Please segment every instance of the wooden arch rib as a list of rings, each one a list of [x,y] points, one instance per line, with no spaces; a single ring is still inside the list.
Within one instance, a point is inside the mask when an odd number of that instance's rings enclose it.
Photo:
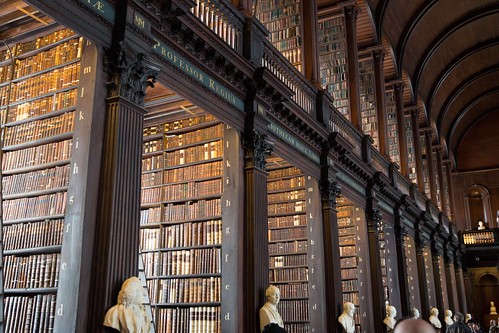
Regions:
[[[427,0],[424,4],[420,6],[416,12],[411,18],[408,24],[406,24],[396,49],[397,61],[398,66],[402,66],[402,58],[405,51],[406,46],[410,37],[420,21],[431,9],[434,5],[438,3],[438,0]],[[398,68],[399,72],[401,68]]]
[[[483,42],[468,49],[456,56],[441,72],[438,76],[430,90],[430,94],[426,102],[429,108],[429,113],[431,117],[432,108],[431,107],[438,90],[439,90],[443,83],[453,70],[457,67],[464,61],[475,54],[481,51],[494,46],[499,45],[499,38],[495,38]]]
[[[459,113],[459,115],[452,123],[446,137],[448,144],[452,144],[452,138],[455,134],[456,128],[460,122],[473,107],[485,99],[486,99],[495,94],[499,94],[499,85],[484,92],[476,97],[472,100],[462,109],[463,111]],[[452,145],[454,149],[456,145]]]
[[[495,72],[499,72],[499,65],[494,65],[475,73],[471,76],[465,80],[464,80],[451,92],[446,100],[443,105],[442,111],[439,115],[437,122],[437,129],[441,132],[444,119],[452,104],[457,97],[469,86],[484,76]]]
[[[499,5],[494,5],[486,8],[482,8],[471,12],[468,16],[461,20],[459,20],[452,24],[439,35],[424,52],[422,58],[416,67],[414,83],[414,88],[417,89],[421,76],[426,65],[433,54],[442,43],[451,35],[455,32],[467,25],[475,21],[485,17],[499,13]]]
[[[381,41],[382,33],[383,22],[386,10],[390,1],[391,0],[381,0],[376,9],[376,17],[375,19],[376,23],[375,25],[378,41]]]

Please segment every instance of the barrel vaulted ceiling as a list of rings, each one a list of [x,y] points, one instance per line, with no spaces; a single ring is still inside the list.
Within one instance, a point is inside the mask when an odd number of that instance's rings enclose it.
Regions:
[[[370,19],[375,33],[371,43],[384,45],[385,55],[386,81],[401,79],[405,84],[405,94],[404,99],[406,106],[421,105],[420,126],[437,128],[434,137],[434,144],[442,144],[448,156],[458,168],[472,170],[499,167],[499,151],[496,143],[499,139],[499,135],[490,131],[490,121],[499,119],[495,114],[499,113],[499,0],[356,0],[365,3],[360,6],[359,21]],[[358,30],[358,40],[366,40],[361,34],[372,36],[372,32]]]

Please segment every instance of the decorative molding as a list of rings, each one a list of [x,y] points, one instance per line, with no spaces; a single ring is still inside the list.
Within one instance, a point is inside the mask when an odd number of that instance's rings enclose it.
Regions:
[[[105,70],[110,76],[110,80],[107,84],[109,97],[121,96],[140,106],[144,105],[145,92],[147,87],[153,87],[160,70],[159,65],[149,61],[144,53],[137,53],[132,50],[125,41],[119,44],[119,48],[114,55],[112,50],[108,50],[107,55],[104,56],[104,62]]]
[[[274,144],[267,140],[267,134],[260,134],[258,130],[253,129],[251,134],[243,136],[242,141],[243,148],[245,149],[245,158],[248,164],[256,168],[261,170],[265,170],[266,166],[266,156],[271,154],[274,148]]]
[[[327,199],[330,203],[333,208],[336,208],[337,202],[337,198],[341,195],[342,189],[341,185],[337,182],[329,180],[328,180],[324,186],[323,193],[323,194]]]

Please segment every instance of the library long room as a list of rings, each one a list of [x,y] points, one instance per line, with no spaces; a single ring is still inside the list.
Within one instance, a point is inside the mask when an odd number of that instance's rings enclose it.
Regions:
[[[499,301],[499,211],[498,168],[499,78],[497,4],[484,0],[471,3],[454,0],[398,2],[383,0],[230,0],[99,0],[0,0],[1,246],[0,332],[270,333],[403,332],[404,325],[425,325],[451,333],[462,315],[468,327],[479,326],[482,332],[499,330],[495,304]]]

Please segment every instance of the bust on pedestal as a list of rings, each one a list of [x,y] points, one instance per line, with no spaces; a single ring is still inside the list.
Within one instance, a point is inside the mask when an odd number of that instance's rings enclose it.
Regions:
[[[413,319],[418,319],[420,317],[420,313],[418,309],[416,308],[412,308],[411,310],[411,314]]]
[[[261,307],[259,311],[260,327],[261,332],[268,333],[285,333],[283,321],[277,309],[277,305],[280,299],[280,290],[276,287],[274,285],[270,285],[267,289],[265,294],[267,300],[265,304]]]
[[[392,332],[396,323],[395,317],[397,313],[396,308],[393,306],[388,306],[387,309],[387,313],[385,318],[383,321],[383,322],[386,326],[387,332]]]
[[[439,333],[442,326],[440,321],[438,317],[439,312],[438,309],[434,308],[431,308],[430,313],[429,321],[433,326],[436,330]]]
[[[144,305],[146,301],[146,296],[145,291],[139,278],[135,277],[131,277],[124,282],[118,295],[117,304],[110,308],[105,315],[103,326],[111,327],[123,333],[149,333],[150,329],[151,319],[148,314]]]
[[[454,322],[453,318],[452,317],[453,314],[451,310],[446,310],[445,313],[444,321],[447,326],[447,327],[453,324]]]
[[[354,333],[355,329],[355,322],[353,317],[355,310],[355,306],[354,304],[350,302],[345,302],[343,308],[343,313],[339,316],[338,321],[342,326],[343,328],[343,333]]]

